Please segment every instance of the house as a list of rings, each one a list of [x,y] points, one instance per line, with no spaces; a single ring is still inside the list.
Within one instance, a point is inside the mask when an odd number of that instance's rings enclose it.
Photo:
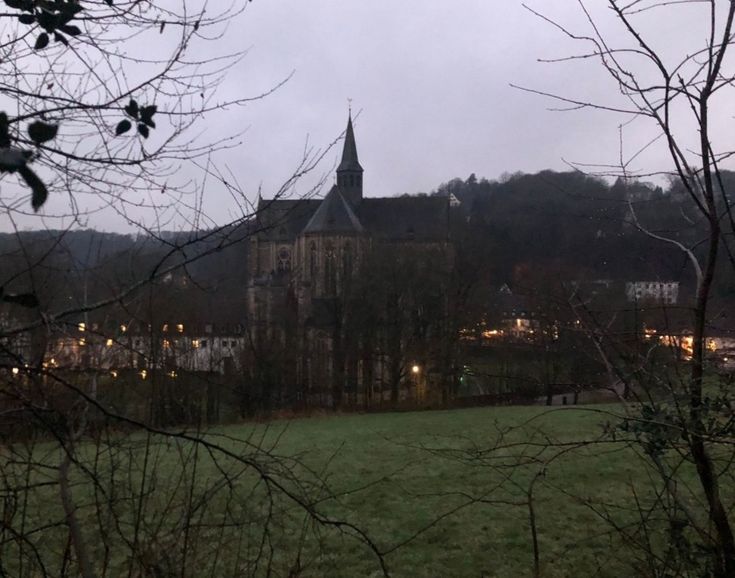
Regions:
[[[674,305],[678,302],[679,288],[679,282],[675,281],[635,281],[631,282],[627,282],[625,290],[628,302],[647,303],[657,303],[667,305]]]

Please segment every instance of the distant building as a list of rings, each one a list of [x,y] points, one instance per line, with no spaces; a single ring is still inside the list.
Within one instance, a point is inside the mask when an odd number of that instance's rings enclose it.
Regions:
[[[210,323],[200,327],[192,327],[181,324],[163,324],[161,328],[153,333],[147,327],[120,325],[113,331],[108,328],[102,330],[94,325],[88,328],[83,322],[76,326],[49,336],[45,344],[44,365],[50,368],[73,370],[85,370],[92,369],[106,371],[133,369],[140,371],[158,369],[175,373],[179,371],[213,373],[228,375],[242,372],[244,355],[247,342],[243,327],[213,327]]]
[[[632,282],[627,282],[625,290],[628,302],[637,302],[641,303],[645,302],[669,305],[674,305],[678,302],[679,288],[679,282],[673,281],[636,281]]]

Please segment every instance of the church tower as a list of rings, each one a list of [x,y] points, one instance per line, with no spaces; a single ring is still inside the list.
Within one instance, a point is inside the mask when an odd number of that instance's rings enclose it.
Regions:
[[[363,169],[359,163],[351,117],[350,113],[346,130],[342,158],[337,170],[337,185],[344,198],[355,208],[359,206],[362,200],[363,194]]]

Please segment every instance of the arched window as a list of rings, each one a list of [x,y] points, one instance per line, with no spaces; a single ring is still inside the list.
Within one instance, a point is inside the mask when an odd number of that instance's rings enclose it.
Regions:
[[[312,241],[310,245],[309,268],[310,276],[313,283],[316,279],[316,275],[318,270],[318,255],[317,250],[316,243]]]
[[[277,257],[277,272],[286,272],[290,271],[291,267],[291,254],[289,248],[283,247],[279,249]]]
[[[351,244],[348,241],[343,248],[343,276],[346,281],[350,280],[352,276],[353,272],[353,252]]]
[[[336,295],[336,258],[334,245],[330,242],[328,242],[325,249],[324,283],[325,289],[325,293],[328,295]]]

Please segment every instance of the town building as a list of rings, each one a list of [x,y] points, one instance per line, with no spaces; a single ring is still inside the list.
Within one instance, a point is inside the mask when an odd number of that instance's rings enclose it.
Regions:
[[[655,303],[667,305],[674,305],[677,303],[679,294],[679,282],[675,281],[635,281],[626,283],[626,297],[629,302],[648,303]]]
[[[249,253],[248,324],[255,345],[252,366],[276,360],[288,381],[282,387],[297,397],[318,396],[322,403],[338,403],[343,393],[365,401],[376,395],[380,400],[388,389],[393,399],[423,390],[436,366],[427,344],[437,338],[436,324],[447,296],[439,294],[430,308],[422,300],[441,282],[439,272],[446,272],[452,255],[449,231],[450,198],[435,196],[368,197],[364,195],[364,171],[359,161],[351,115],[346,126],[341,161],[336,171],[336,182],[323,199],[261,199],[257,208],[256,234],[252,235]],[[405,322],[401,335],[390,335],[390,295],[385,294],[391,286],[395,300],[400,303],[394,315],[410,317],[413,321]],[[417,340],[417,323],[432,327]],[[377,305],[372,314],[366,314],[371,301]],[[438,280],[423,283],[434,273]],[[428,308],[433,311],[431,320],[426,320]]]

